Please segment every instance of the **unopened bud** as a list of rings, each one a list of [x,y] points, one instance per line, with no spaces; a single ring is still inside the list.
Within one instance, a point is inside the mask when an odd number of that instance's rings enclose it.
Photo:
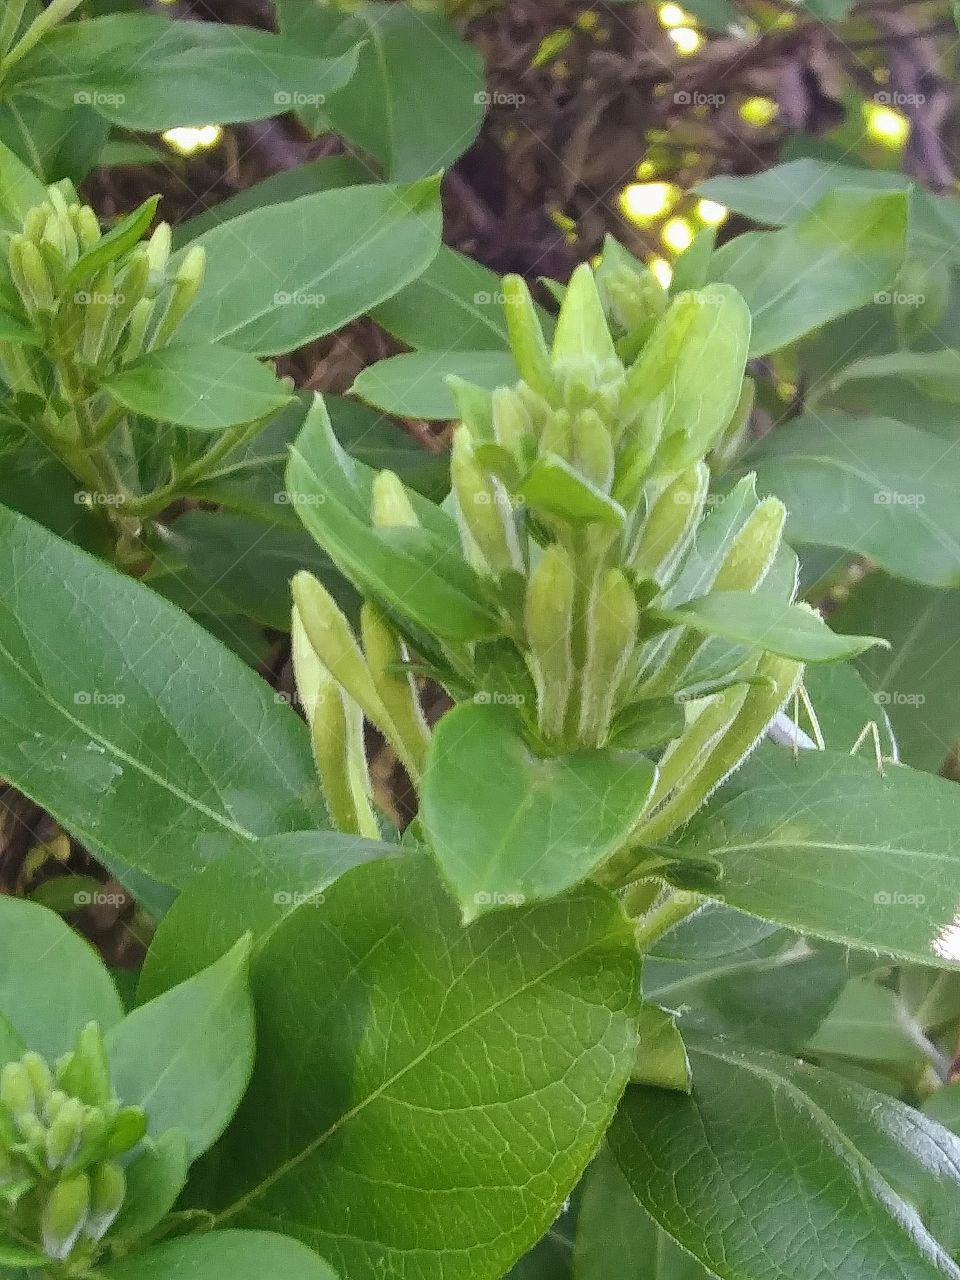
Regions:
[[[123,1169],[114,1161],[105,1161],[94,1167],[90,1174],[91,1186],[89,1215],[83,1229],[85,1235],[95,1241],[99,1241],[105,1234],[116,1218],[122,1206],[126,1192],[126,1179]]]
[[[96,1022],[89,1022],[78,1035],[76,1048],[68,1065],[58,1077],[58,1082],[62,1088],[90,1106],[100,1106],[112,1098],[109,1067],[101,1030]]]
[[[53,1077],[47,1062],[40,1054],[31,1051],[24,1054],[21,1061],[29,1076],[38,1107],[43,1105],[47,1100],[53,1087]]]
[[[145,1111],[140,1106],[127,1106],[119,1109],[109,1128],[105,1149],[105,1154],[110,1157],[120,1156],[134,1147],[145,1137],[147,1130],[147,1119]]]
[[[507,449],[521,469],[526,469],[535,452],[536,434],[530,414],[522,399],[515,390],[508,388],[498,388],[492,394],[492,424],[494,437],[498,444]]]
[[[522,572],[523,562],[509,498],[502,484],[488,476],[477,461],[468,428],[461,427],[455,432],[451,460],[451,480],[457,499],[458,512],[484,563],[495,578],[510,572]]]
[[[115,268],[113,262],[109,264],[93,279],[88,301],[84,309],[84,319],[80,342],[82,359],[91,367],[96,367],[101,360],[114,306]]]
[[[390,471],[380,471],[374,480],[372,487],[372,521],[375,528],[419,527],[420,523],[406,489],[396,474]]]
[[[649,578],[662,587],[668,582],[673,571],[689,547],[698,526],[707,495],[710,473],[705,464],[697,463],[679,475],[657,498],[643,527],[638,543],[629,558],[629,566],[637,578]]]
[[[53,311],[56,301],[51,281],[42,257],[36,245],[22,236],[14,236],[10,241],[8,252],[11,275],[25,306],[30,310]]]
[[[60,1108],[56,1117],[50,1124],[46,1134],[45,1146],[46,1162],[49,1169],[55,1169],[68,1164],[76,1154],[80,1143],[81,1133],[81,1123],[84,1117],[85,1109],[84,1104],[76,1098],[69,1098]]]
[[[589,408],[580,411],[573,419],[570,430],[573,466],[603,493],[609,493],[613,481],[615,462],[614,447],[610,434],[596,410]]]
[[[639,616],[638,606],[632,589],[624,573],[617,568],[606,572],[592,593],[588,608],[587,629],[587,653],[580,684],[579,738],[584,745],[599,746],[605,742],[614,711],[616,698],[636,644]]]
[[[779,549],[786,519],[786,508],[778,498],[769,497],[760,502],[734,538],[712,585],[712,591],[752,591],[763,581]]]
[[[88,1174],[82,1173],[56,1183],[49,1193],[41,1215],[41,1232],[44,1251],[52,1258],[63,1261],[74,1247],[85,1225],[89,1211],[91,1189]]]
[[[18,1122],[26,1115],[36,1115],[37,1102],[29,1072],[22,1062],[12,1062],[5,1065],[0,1073],[0,1101]]]
[[[108,360],[120,344],[127,325],[136,309],[143,304],[144,328],[152,312],[153,303],[144,298],[150,272],[149,257],[145,246],[139,245],[130,253],[126,265],[116,282],[116,299],[111,309],[101,349],[101,360]]]
[[[522,278],[516,275],[508,275],[503,278],[504,307],[510,344],[522,380],[550,404],[558,404],[558,394],[552,371],[550,355],[530,292]]]
[[[559,544],[552,544],[544,550],[529,578],[526,595],[524,621],[532,671],[537,691],[539,726],[546,735],[559,738],[563,733],[566,715],[574,685],[574,666],[572,642],[573,618],[576,589],[576,577],[569,553]]]
[[[150,297],[155,296],[166,280],[166,269],[170,257],[172,242],[172,233],[169,223],[161,222],[157,226],[147,243],[150,267],[150,277],[148,289]]]
[[[390,742],[413,780],[419,780],[430,739],[430,732],[423,714],[413,676],[404,668],[409,662],[409,655],[405,645],[380,607],[367,600],[361,608],[361,632],[364,655],[375,687],[390,719]]]
[[[127,335],[122,357],[125,363],[136,359],[143,351],[147,328],[154,309],[154,303],[151,297],[143,297],[135,304],[127,325]]]
[[[94,210],[88,205],[79,206],[73,218],[74,226],[81,249],[86,252],[95,247],[102,236],[100,225]]]
[[[161,347],[169,341],[194,302],[201,287],[204,275],[206,255],[203,247],[198,245],[188,250],[177,270],[171,290],[166,310],[158,326],[151,345],[155,348]]]

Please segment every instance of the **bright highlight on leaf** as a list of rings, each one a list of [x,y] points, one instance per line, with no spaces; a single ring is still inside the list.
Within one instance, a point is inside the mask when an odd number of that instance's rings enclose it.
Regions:
[[[773,99],[763,96],[754,96],[746,99],[740,106],[739,113],[744,121],[754,127],[761,128],[768,126],[776,119],[779,113],[779,106]]]
[[[910,133],[910,122],[902,112],[887,106],[866,105],[865,110],[868,136],[873,140],[892,149],[900,149],[906,142]]]
[[[638,223],[649,222],[665,213],[672,206],[679,194],[678,189],[672,184],[663,182],[629,184],[622,192],[620,198],[621,208],[627,217]]]
[[[706,226],[720,226],[729,216],[729,211],[727,207],[719,202],[708,199],[702,199],[697,202],[695,210],[697,216]]]
[[[694,237],[694,231],[689,221],[681,216],[670,219],[664,226],[661,235],[661,239],[666,246],[675,252],[680,253],[689,247]]]
[[[185,156],[193,155],[198,151],[212,148],[219,143],[223,135],[222,128],[218,125],[211,124],[198,127],[178,127],[167,130],[161,136],[172,149]]]

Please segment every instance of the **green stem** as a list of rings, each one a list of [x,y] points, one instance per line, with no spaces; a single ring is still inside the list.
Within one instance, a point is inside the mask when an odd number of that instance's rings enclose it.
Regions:
[[[702,904],[702,899],[696,895],[683,891],[671,890],[668,895],[661,903],[638,921],[635,930],[635,941],[639,951],[649,951],[660,938],[684,919],[694,913]]]
[[[30,25],[20,39],[3,59],[2,68],[4,72],[19,61],[38,44],[48,32],[71,15],[75,9],[79,7],[81,0],[52,0],[48,7],[44,9]]]

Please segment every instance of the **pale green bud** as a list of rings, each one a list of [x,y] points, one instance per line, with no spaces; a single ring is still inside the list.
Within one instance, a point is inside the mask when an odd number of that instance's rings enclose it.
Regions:
[[[522,572],[523,562],[509,498],[502,484],[489,477],[477,461],[469,431],[465,426],[455,432],[451,458],[451,477],[460,516],[489,571],[497,578],[508,572]]]
[[[143,297],[136,303],[130,316],[127,328],[127,339],[122,355],[124,363],[130,362],[138,357],[143,351],[147,328],[154,309],[154,301],[148,297]]]
[[[395,473],[386,470],[378,473],[372,484],[372,521],[375,528],[419,527],[420,523],[411,501],[403,484]]]
[[[576,577],[569,553],[560,544],[553,544],[544,550],[528,581],[524,614],[524,624],[529,653],[528,660],[537,691],[539,726],[550,737],[562,737],[575,679],[573,652],[573,620],[576,591]]]
[[[100,1106],[110,1101],[113,1095],[110,1080],[109,1066],[101,1030],[97,1022],[90,1022],[80,1032],[73,1055],[63,1071],[58,1073],[58,1082],[62,1088],[90,1106]]]
[[[498,444],[508,450],[522,470],[527,467],[535,451],[537,434],[529,411],[522,398],[513,388],[498,388],[492,394],[492,424],[494,437]]]
[[[149,295],[154,297],[166,280],[166,270],[170,256],[172,244],[172,233],[169,223],[161,222],[157,226],[147,243],[150,267]]]
[[[126,1106],[119,1109],[109,1125],[104,1154],[110,1157],[122,1155],[133,1148],[145,1137],[147,1130],[147,1119],[145,1111],[140,1106]],[[99,1143],[99,1138],[93,1118],[89,1120],[90,1128],[87,1135],[93,1143]]]
[[[85,1105],[76,1098],[68,1098],[61,1107],[46,1132],[45,1146],[46,1162],[49,1169],[54,1169],[68,1164],[76,1154],[80,1144],[81,1134],[81,1124],[85,1116]]]
[[[778,498],[768,497],[758,504],[734,539],[712,585],[712,591],[752,591],[763,581],[779,549],[786,519],[786,508]]]
[[[30,1051],[23,1055],[21,1061],[30,1079],[38,1107],[44,1105],[48,1099],[53,1085],[53,1077],[46,1060],[38,1053]]]
[[[573,419],[570,429],[570,438],[572,449],[572,462],[576,470],[604,493],[609,493],[613,481],[615,464],[614,446],[609,432],[599,414],[592,407],[580,411]]]
[[[42,240],[47,221],[51,214],[49,205],[43,204],[30,209],[24,217],[23,226],[23,235],[37,244]]]
[[[107,360],[114,353],[122,339],[127,324],[136,309],[142,305],[143,313],[148,321],[154,304],[144,298],[150,271],[149,256],[145,246],[139,245],[130,253],[126,265],[116,282],[116,300],[111,309],[101,349],[101,360]]]
[[[593,589],[588,607],[587,630],[587,653],[580,684],[580,706],[578,734],[582,743],[601,746],[606,740],[622,681],[635,647],[640,612],[633,591],[624,573],[618,569],[609,569]]]
[[[551,359],[530,292],[522,278],[516,275],[508,275],[503,278],[504,307],[510,343],[522,380],[549,403],[555,405],[559,403],[557,389],[552,372]]]
[[[50,312],[55,308],[56,300],[51,280],[41,255],[36,245],[22,235],[11,237],[8,252],[11,275],[26,308]]]
[[[553,453],[570,463],[572,452],[571,425],[571,414],[565,409],[556,409],[549,414],[542,426],[540,445],[541,452]]]
[[[329,679],[315,708],[311,732],[312,749],[327,808],[334,826],[347,834],[378,838],[380,833],[370,801],[372,791],[363,743],[363,714],[360,708],[333,679]]]
[[[71,1253],[85,1225],[89,1211],[91,1190],[90,1179],[86,1173],[82,1173],[56,1183],[48,1194],[41,1216],[41,1232],[44,1251],[52,1258],[63,1261]]]
[[[390,720],[390,742],[414,783],[419,780],[430,739],[430,731],[424,717],[413,676],[404,668],[409,662],[409,652],[381,608],[371,601],[365,601],[361,610],[361,632],[363,650],[373,683]]]
[[[74,228],[82,251],[86,252],[95,247],[102,237],[99,221],[94,211],[91,207],[84,205],[78,207],[73,217]]]
[[[169,341],[194,302],[201,287],[204,275],[206,256],[205,249],[198,245],[188,250],[178,268],[172,287],[166,310],[159,324],[151,345],[155,348],[161,347]]]
[[[116,1218],[122,1206],[126,1192],[126,1177],[122,1168],[116,1162],[106,1161],[94,1167],[90,1176],[91,1184],[89,1216],[83,1229],[85,1235],[97,1242],[104,1236]]]
[[[29,1072],[22,1062],[12,1062],[6,1064],[0,1073],[0,1101],[18,1122],[24,1115],[36,1115],[37,1100]]]
[[[83,325],[80,341],[80,350],[83,360],[93,368],[100,362],[110,324],[112,313],[116,304],[115,267],[111,261],[94,277],[90,289],[77,296],[84,312]]]
[[[654,501],[636,546],[629,558],[629,565],[637,578],[650,578],[662,587],[668,582],[675,568],[691,544],[703,512],[709,484],[710,472],[704,463],[697,463],[679,475]]]

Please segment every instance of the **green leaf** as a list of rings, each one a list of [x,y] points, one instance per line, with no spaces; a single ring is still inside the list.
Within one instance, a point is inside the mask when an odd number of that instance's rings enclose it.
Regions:
[[[55,914],[41,906],[0,895],[0,1013],[28,1048],[54,1058],[74,1048],[77,1035],[88,1022],[97,1021],[105,1031],[122,1017],[121,1003],[111,976],[94,949]]]
[[[829,1015],[804,1048],[804,1057],[836,1057],[856,1060],[916,1079],[930,1059],[923,1046],[924,1038],[922,1030],[911,1018],[909,1011],[894,991],[866,978],[855,978],[846,985]]]
[[[0,311],[0,341],[13,343],[18,345],[41,346],[41,338],[34,330],[5,312]]]
[[[427,630],[446,640],[467,641],[499,635],[500,624],[488,604],[483,583],[463,560],[456,523],[443,510],[410,494],[422,528],[374,529],[371,516],[373,471],[347,456],[335,438],[323,400],[318,396],[291,451],[286,485],[304,525],[358,589],[379,598]]]
[[[854,418],[838,413],[821,412],[789,422],[769,434],[749,458],[760,490],[781,497],[789,512],[786,535],[791,542],[826,545],[865,554],[887,570],[935,586],[960,586],[960,512],[955,496],[960,489],[960,461],[944,440],[886,418]]]
[[[509,344],[504,308],[505,303],[501,277],[470,258],[442,245],[438,255],[422,275],[372,312],[373,319],[392,335],[413,348],[435,351],[507,351]],[[553,322],[545,311],[539,316],[547,327]]]
[[[530,505],[576,524],[599,522],[617,528],[623,528],[626,518],[624,509],[599,488],[593,485],[564,459],[555,454],[546,452],[539,457],[517,486],[517,495]]]
[[[344,47],[337,58],[325,59],[309,55],[276,35],[245,26],[200,22],[184,23],[147,15],[109,14],[99,18],[60,25],[9,71],[5,86],[8,92],[39,97],[54,106],[86,103],[115,124],[131,129],[157,132],[173,127],[256,120],[288,112],[295,100],[321,98],[345,86],[357,66],[357,50]]]
[[[723,868],[722,880],[706,892],[742,910],[835,941],[899,956],[930,966],[950,966],[959,962],[956,881],[960,858],[960,789],[942,779],[891,764],[881,777],[874,762],[831,751],[801,751],[796,761],[790,751],[772,747],[762,749],[726,784],[684,830],[677,843],[686,855],[715,858]]]
[[[335,8],[303,5],[296,0],[279,0],[277,7],[283,34],[297,49],[335,54],[363,45],[355,78],[334,101],[308,113],[311,120],[319,114],[320,129],[338,132],[379,161],[386,177],[398,181],[413,181],[449,167],[474,142],[483,119],[486,98],[482,59],[477,51],[458,37],[455,29],[444,17],[408,7],[376,3],[362,3],[350,17]]]
[[[623,843],[642,813],[657,775],[653,763],[637,753],[609,749],[584,751],[549,759],[534,757],[523,740],[520,718],[512,708],[474,703],[461,705],[442,718],[433,735],[424,772],[421,818],[445,880],[451,887],[467,922],[491,910],[555,895],[580,882]]]
[[[367,367],[355,379],[351,393],[388,412],[402,416],[427,420],[450,420],[459,416],[457,407],[446,380],[453,375],[488,390],[514,385],[519,377],[513,355],[509,351],[423,350],[391,357]]]
[[[0,143],[0,237],[5,241],[6,236],[20,231],[25,216],[30,209],[47,201],[47,191],[42,181],[7,147]],[[3,258],[5,264],[6,255],[4,251]]]
[[[883,756],[899,760],[899,750],[885,707],[877,698],[854,666],[845,662],[809,666],[804,673],[803,685],[813,704],[826,746],[833,750],[851,750],[870,721],[877,723]],[[792,720],[794,708],[792,704],[786,708]]]
[[[133,248],[144,236],[151,225],[155,216],[160,196],[151,196],[134,211],[117,222],[107,233],[103,235],[93,248],[83,253],[67,275],[61,290],[61,297],[66,295]]]
[[[190,1156],[186,1136],[181,1129],[169,1129],[154,1140],[146,1138],[132,1162],[126,1166],[126,1192],[120,1213],[111,1229],[111,1238],[122,1240],[137,1240],[153,1230],[173,1208],[186,1182],[190,1161]]]
[[[324,820],[305,727],[289,708],[279,705],[271,689],[196,624],[143,585],[113,571],[19,515],[0,509],[0,577],[6,585],[0,616],[0,657],[4,670],[4,700],[0,724],[0,774],[48,810],[106,863],[113,857],[168,884],[182,885],[208,861],[207,842],[216,833],[247,843],[257,835],[313,827]],[[35,638],[42,619],[44,642]]]
[[[837,317],[858,309],[892,285],[905,255],[908,204],[906,192],[872,192],[844,188],[824,195],[804,217],[777,232],[751,232],[727,242],[710,260],[711,279],[734,285],[746,300],[754,320],[749,354],[756,356],[776,351]]]
[[[778,602],[769,595],[740,591],[717,591],[672,609],[651,609],[650,615],[669,624],[689,626],[706,634],[717,636],[793,659],[812,662],[834,661],[851,658],[877,644],[886,646],[886,641],[870,636],[842,636],[832,631],[818,614],[807,606]]]
[[[107,1280],[221,1280],[228,1275],[233,1280],[262,1280],[268,1276],[292,1280],[338,1280],[336,1273],[319,1257],[301,1244],[285,1236],[259,1231],[225,1230],[163,1242],[122,1261],[98,1267],[98,1272]]]
[[[249,1081],[254,1055],[254,1017],[247,977],[251,938],[246,934],[220,959],[201,972],[137,1008],[107,1033],[106,1044],[114,1087],[124,1105],[141,1105],[147,1113],[149,1134],[157,1141],[168,1129],[181,1128],[192,1160],[212,1145],[230,1122]]]
[[[548,903],[482,919],[465,930],[425,856],[415,855],[361,866],[341,877],[316,909],[296,912],[276,931],[254,968],[254,992],[260,1014],[258,1067],[237,1121],[225,1139],[222,1221],[253,1221],[297,1234],[353,1280],[403,1274],[407,1280],[496,1280],[548,1228],[600,1141],[631,1068],[636,1041],[635,1004],[636,961],[630,927],[615,899],[591,885]]]
[[[937,1090],[924,1102],[923,1113],[955,1134],[960,1134],[960,1081],[954,1081]]]
[[[639,1022],[639,1042],[636,1060],[631,1078],[634,1083],[643,1083],[688,1093],[691,1086],[690,1066],[681,1034],[674,1016],[657,1005],[644,1001]]]
[[[315,909],[323,903],[325,891],[346,871],[365,862],[397,854],[397,847],[333,832],[298,832],[266,838],[255,845],[252,854],[245,850],[221,858],[204,869],[181,893],[162,921],[146,957],[137,995],[141,1001],[153,998],[211,964],[248,932],[253,934],[254,957],[292,912]]]
[[[960,630],[960,592],[929,589],[897,581],[875,572],[855,588],[837,614],[837,624],[856,629],[873,625],[891,641],[890,653],[876,650],[864,655],[860,664],[875,697],[877,712],[890,716],[904,761],[916,767],[937,772],[960,740],[960,693],[951,656]]]
[[[10,1239],[0,1235],[0,1266],[11,1267],[18,1271],[23,1270],[32,1270],[46,1265],[49,1261],[46,1255],[40,1254],[33,1249],[21,1245]],[[4,1275],[10,1274],[4,1271]]]
[[[642,1087],[630,1088],[611,1131],[611,1145],[637,1199],[665,1230],[722,1280],[756,1280],[762,1276],[788,1280],[831,1280],[838,1275],[896,1276],[902,1280],[957,1280],[960,1270],[949,1258],[958,1245],[955,1208],[960,1164],[960,1142],[908,1106],[786,1057],[711,1040],[689,1044],[694,1076],[692,1097]]]
[[[178,331],[179,343],[226,342],[229,346],[258,355],[284,354],[343,325],[377,305],[415,278],[432,262],[440,243],[439,182],[433,178],[407,187],[370,185],[323,192],[286,203],[256,209],[209,230],[192,242],[205,248],[207,256],[204,289]]]
[[[284,205],[299,198],[335,189],[361,185],[372,180],[368,169],[353,157],[343,154],[306,162],[256,182],[185,222],[173,228],[174,244],[180,249],[214,227],[247,213],[269,206]]]
[[[277,411],[291,399],[290,393],[272,371],[248,354],[231,350],[223,345],[188,344],[168,347],[146,354],[100,381],[100,386],[129,409],[153,419],[194,429],[214,432],[265,417]]]
[[[609,1149],[605,1145],[587,1173],[576,1233],[574,1260],[574,1280],[686,1280],[711,1280],[711,1275],[667,1236],[637,1201]]]

